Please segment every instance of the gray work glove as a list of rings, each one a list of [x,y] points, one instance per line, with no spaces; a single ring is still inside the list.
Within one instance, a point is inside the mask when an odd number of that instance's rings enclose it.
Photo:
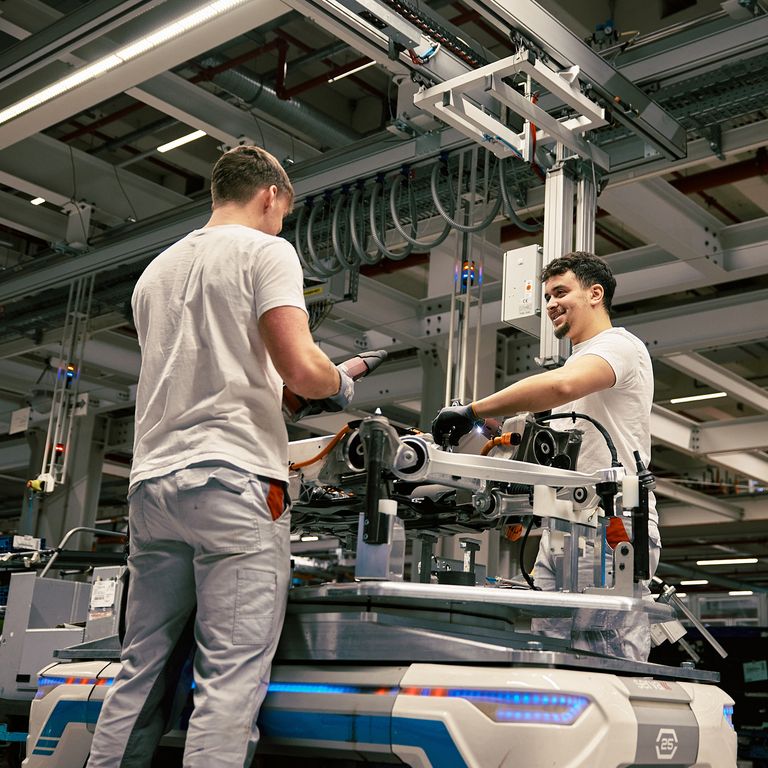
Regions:
[[[465,405],[451,406],[441,409],[432,423],[432,434],[436,443],[443,445],[446,441],[452,445],[456,446],[460,438],[469,433],[472,428],[484,424],[484,420],[476,416],[471,404]]]
[[[340,387],[338,392],[332,396],[320,401],[323,411],[336,412],[343,410],[348,406],[353,398],[355,385],[354,381],[347,373],[345,367],[341,364],[336,366],[340,376]]]

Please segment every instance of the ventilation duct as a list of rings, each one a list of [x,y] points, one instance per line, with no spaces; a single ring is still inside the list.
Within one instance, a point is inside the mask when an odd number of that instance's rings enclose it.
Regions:
[[[257,80],[240,70],[234,68],[213,75],[211,79],[217,86],[241,99],[270,122],[277,121],[299,135],[306,142],[321,149],[326,149],[342,147],[359,140],[360,136],[311,107],[293,99],[284,100],[279,98],[276,91],[262,81]],[[213,68],[226,63],[224,59],[209,55],[200,64],[206,68]]]

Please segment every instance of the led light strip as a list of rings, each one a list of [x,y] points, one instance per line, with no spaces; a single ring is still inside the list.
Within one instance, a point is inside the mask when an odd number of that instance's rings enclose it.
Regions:
[[[489,717],[498,722],[531,723],[535,722],[568,725],[574,723],[590,704],[590,698],[579,695],[541,691],[512,691],[425,687],[387,687],[278,682],[270,682],[268,693],[352,695],[418,696],[425,697],[464,699],[476,706]],[[64,685],[112,685],[115,678],[55,677],[41,677],[38,682],[39,689]],[[39,691],[37,696],[42,697],[49,691]]]
[[[243,3],[248,0],[216,0],[189,14],[185,15],[105,57],[79,69],[70,75],[0,111],[0,125],[5,123],[125,63],[203,24]]]

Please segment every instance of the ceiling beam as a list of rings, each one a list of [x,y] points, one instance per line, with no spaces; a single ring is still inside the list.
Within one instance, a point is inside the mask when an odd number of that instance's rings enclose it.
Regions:
[[[652,408],[650,424],[652,437],[655,441],[690,454],[696,454],[692,440],[693,431],[697,424],[693,420],[654,404]]]
[[[682,502],[714,513],[733,520],[741,520],[744,515],[743,509],[736,505],[721,500],[678,484],[666,479],[656,478],[655,495]]]
[[[622,184],[632,184],[639,180],[665,175],[675,171],[681,171],[713,159],[714,155],[708,138],[701,138],[688,143],[687,157],[672,161],[659,156],[655,159],[646,161],[639,164],[635,161],[626,163],[626,167],[614,169],[610,175],[610,183],[613,188]],[[720,150],[724,157],[728,158],[734,155],[754,150],[767,145],[768,120],[758,120],[758,121],[722,131]]]
[[[162,222],[147,228],[138,228],[137,232],[109,245],[88,251],[74,260],[45,267],[0,283],[0,302],[18,299],[37,294],[44,290],[69,284],[79,277],[107,270],[121,264],[128,264],[157,253],[193,230],[204,225],[210,214],[210,204],[206,202],[195,207],[193,212],[186,210],[181,217],[166,216]]]
[[[22,181],[16,188],[29,184],[54,193],[51,202],[61,205],[72,200],[87,202],[94,206],[94,218],[113,224],[123,222],[133,217],[142,220],[190,201],[186,196],[117,167],[106,161],[43,134],[37,134],[0,151],[0,164],[5,173]]]
[[[768,392],[764,389],[755,385],[724,367],[712,362],[700,354],[692,353],[679,353],[661,357],[664,363],[696,379],[705,383],[719,391],[724,391],[735,399],[760,411],[768,414]]]
[[[646,342],[652,357],[669,353],[725,346],[765,338],[765,319],[768,315],[768,290],[696,302],[626,318],[624,325],[633,333]]]
[[[5,192],[0,192],[0,223],[13,229],[49,242],[58,242],[65,239],[67,224],[67,216],[44,207],[31,205],[29,201]],[[8,275],[4,279],[9,279]]]
[[[660,50],[658,45],[649,45],[644,56],[641,45],[636,48],[628,47],[626,55],[619,54],[617,65],[622,74],[634,83],[646,82],[650,80],[661,81],[665,85],[691,76],[693,70],[697,73],[718,68],[723,60],[732,61],[748,57],[752,58],[768,50],[768,15],[762,15],[724,30],[678,44]],[[624,64],[622,59],[635,59]]]
[[[704,461],[725,467],[741,475],[768,483],[768,457],[760,452],[752,453],[734,448],[728,452],[714,450],[714,441],[707,438],[703,447],[701,443],[701,432],[712,427],[714,435],[718,423],[703,425],[655,404],[651,414],[651,433],[653,441],[664,444],[688,454],[701,457]],[[704,447],[710,450],[705,452]]]
[[[677,259],[687,263],[708,280],[724,277],[722,250],[718,235],[723,226],[717,219],[667,182],[657,178],[630,185],[606,188],[599,198],[599,205],[621,221],[628,228],[647,241],[655,243]]]
[[[46,330],[34,339],[26,337],[0,343],[0,360],[21,356],[40,349],[59,349],[64,333],[64,327],[54,327]],[[109,311],[103,314],[91,317],[88,323],[88,334],[93,334],[110,330],[126,324],[126,316],[121,312]],[[123,366],[127,365],[123,362]]]
[[[768,216],[753,221],[730,225],[722,228],[719,234],[721,249],[721,268],[707,274],[696,268],[696,264],[679,260],[657,245],[646,246],[606,255],[605,259],[618,279],[614,303],[618,305],[655,297],[664,294],[694,290],[701,287],[750,278],[768,273],[768,260],[765,255],[768,244]]]
[[[186,31],[165,44],[161,44],[99,76],[81,84],[0,126],[0,148],[8,147],[38,132],[132,87],[267,22],[286,11],[286,7],[277,1],[266,3],[261,0],[245,0],[247,1],[207,22]],[[137,39],[147,32],[146,28],[142,32],[135,30],[130,39]]]
[[[707,422],[699,425],[694,429],[693,444],[697,451],[706,454],[736,451],[759,450],[768,448],[768,417],[760,416]]]
[[[399,342],[405,342],[416,348],[427,348],[433,345],[431,341],[423,339],[420,331],[421,309],[419,301],[369,278],[361,276],[359,282],[357,303],[346,302],[335,305],[332,312],[334,317],[341,320],[358,324],[361,332],[373,328],[394,337]]]
[[[72,10],[33,34],[24,35],[21,42],[11,46],[0,55],[0,89],[46,66],[53,58],[61,60],[72,51],[104,36],[112,29],[145,10],[140,7],[147,4],[139,0],[93,0],[84,6]]]
[[[707,454],[707,460],[727,468],[740,475],[752,478],[764,483],[768,483],[768,458],[764,454],[740,452],[731,452],[727,453],[713,453]]]
[[[113,406],[126,407],[134,403],[135,387],[110,384],[109,379],[105,382],[97,378],[89,378],[89,371],[85,369],[79,381],[79,393],[88,393],[94,406],[97,399],[100,404],[98,408]],[[29,394],[29,390],[39,378],[44,366],[20,360],[4,360],[2,369],[4,376],[12,377],[20,381],[28,382],[25,395]],[[48,382],[44,377],[37,386],[44,388]],[[56,370],[52,368],[48,370],[51,376],[55,376]],[[45,420],[49,418],[46,413]]]

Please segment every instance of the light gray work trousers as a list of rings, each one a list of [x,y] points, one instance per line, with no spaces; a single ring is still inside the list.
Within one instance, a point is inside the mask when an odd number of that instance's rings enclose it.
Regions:
[[[130,535],[129,586],[121,671],[108,692],[95,731],[88,768],[146,768],[165,729],[179,671],[186,656],[185,636],[194,625],[194,707],[189,722],[183,763],[186,768],[242,768],[250,764],[258,739],[257,716],[268,687],[270,669],[283,623],[290,575],[289,510],[284,484],[224,466],[199,465],[142,482],[130,497],[129,516]]]
[[[620,613],[606,610],[582,609],[571,619],[533,619],[531,626],[533,633],[569,640],[571,647],[578,650],[586,650],[605,655],[639,661],[648,661],[651,645],[650,624],[646,613],[638,611]],[[556,557],[549,545],[549,530],[543,530],[536,562],[532,573],[535,585],[545,591],[557,591]],[[584,555],[579,558],[579,590],[594,583],[594,543],[587,542]],[[661,547],[657,524],[653,521],[649,526],[649,570],[652,578],[659,563]],[[645,581],[641,583],[642,597],[650,599],[650,581]],[[608,570],[609,583],[612,578],[612,566]],[[608,557],[612,551],[608,548]],[[625,523],[629,529],[629,521]]]

